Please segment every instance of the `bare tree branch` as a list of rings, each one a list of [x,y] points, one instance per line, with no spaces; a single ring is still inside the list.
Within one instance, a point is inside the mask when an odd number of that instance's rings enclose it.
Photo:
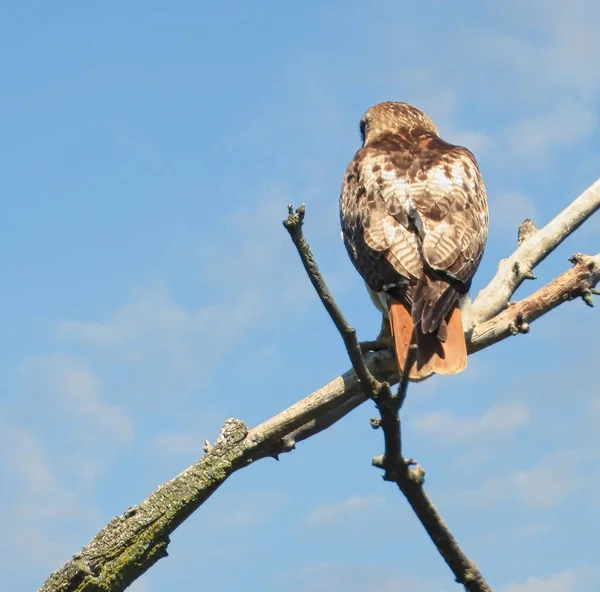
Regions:
[[[342,416],[341,409],[349,411],[366,400],[359,381],[352,370],[337,378],[314,393],[251,430],[241,420],[231,419],[226,421],[215,444],[206,446],[206,452],[199,461],[171,480],[161,485],[145,500],[114,519],[94,537],[92,541],[46,580],[39,592],[97,592],[106,590],[121,592],[166,554],[170,534],[215,492],[217,488],[234,472],[262,458],[272,457],[291,449],[290,438],[300,441],[324,429]],[[391,357],[386,351],[368,355],[368,371],[378,376],[391,374],[388,369]]]
[[[381,386],[370,373],[366,365],[357,339],[355,330],[347,321],[337,305],[324,280],[315,261],[309,246],[304,238],[302,230],[305,212],[305,206],[303,203],[295,212],[292,205],[288,206],[288,217],[283,223],[296,247],[309,278],[340,334],[344,342],[353,367],[369,396],[376,395]]]
[[[573,267],[528,297],[520,301],[511,303],[507,309],[485,322],[475,326],[468,349],[469,353],[473,353],[491,345],[512,335],[529,332],[531,323],[564,302],[580,297],[589,305],[593,307],[592,294],[597,293],[595,287],[600,281],[600,253],[593,257],[576,253],[571,259]]]
[[[600,208],[600,178],[544,227],[530,234],[510,257],[501,261],[496,274],[487,287],[481,290],[473,304],[473,312],[476,322],[480,323],[489,319],[497,314],[506,307],[512,296],[525,279],[533,278],[532,271],[543,260],[566,238],[594,213]]]
[[[123,590],[161,558],[167,555],[169,536],[182,522],[207,500],[231,474],[259,459],[276,456],[293,448],[295,444],[327,428],[367,399],[354,370],[349,370],[309,396],[251,430],[241,421],[232,419],[226,422],[214,447],[207,446],[204,456],[180,475],[158,487],[148,498],[114,519],[83,549],[62,567],[51,575],[40,590],[48,592]],[[515,303],[502,313],[475,326],[468,348],[470,354],[479,351],[515,333],[556,306],[579,295],[589,303],[598,281],[600,254],[593,257],[581,256],[572,268],[524,300]],[[368,354],[364,358],[369,372],[380,382],[397,383],[399,379],[394,355],[386,350]],[[489,310],[482,297],[493,291],[486,288],[475,301],[479,312]],[[420,473],[421,469],[413,467],[412,472]],[[423,508],[424,515],[431,511]]]
[[[303,204],[296,212],[289,205],[289,217],[284,223],[291,236],[313,285],[344,340],[350,358],[366,394],[375,402],[381,417],[378,427],[383,431],[385,447],[383,456],[375,458],[372,463],[384,470],[384,480],[395,482],[408,501],[441,555],[454,574],[456,581],[460,583],[470,592],[493,592],[474,563],[465,554],[424,491],[424,471],[412,471],[410,467],[416,463],[403,457],[399,411],[406,398],[409,374],[416,357],[416,347],[410,347],[406,359],[398,393],[393,394],[387,382],[380,382],[371,375],[367,368],[353,328],[349,325],[327,287],[303,235],[302,228],[305,211]]]

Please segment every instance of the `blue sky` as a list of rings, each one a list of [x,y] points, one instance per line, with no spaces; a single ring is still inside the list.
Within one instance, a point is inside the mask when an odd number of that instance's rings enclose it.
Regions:
[[[349,365],[341,342],[311,288],[281,223],[288,203],[307,202],[307,236],[341,306],[364,340],[377,335],[379,319],[339,239],[338,194],[344,169],[359,145],[358,122],[365,109],[384,99],[415,103],[435,120],[444,138],[474,150],[488,187],[491,216],[489,246],[474,285],[474,294],[493,276],[498,261],[515,249],[517,224],[529,215],[541,226],[599,177],[600,5],[594,0],[514,2],[237,2],[225,3],[133,1],[125,3],[11,3],[0,22],[0,160],[2,197],[0,347],[0,504],[4,535],[0,542],[0,583],[4,589],[33,590],[109,521],[200,457],[204,438],[214,439],[225,418],[235,416],[254,426],[345,371]],[[426,468],[428,491],[467,552],[500,592],[567,592],[600,588],[596,533],[600,523],[600,398],[597,376],[599,314],[577,300],[533,324],[532,331],[475,355],[461,376],[434,378],[412,389],[405,411],[405,450]],[[237,474],[173,535],[169,554],[131,588],[139,592],[204,588],[352,592],[405,589],[444,592],[459,588],[395,488],[384,482],[369,461],[382,451],[381,435],[368,427],[374,407],[368,403],[327,432],[306,442],[279,462],[265,460]],[[567,268],[572,252],[599,252],[600,221],[594,217],[538,268],[538,280],[523,286],[518,295],[526,295]]]

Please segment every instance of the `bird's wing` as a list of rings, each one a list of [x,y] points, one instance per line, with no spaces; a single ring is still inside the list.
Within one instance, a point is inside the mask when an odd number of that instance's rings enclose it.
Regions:
[[[437,138],[430,138],[420,160],[413,162],[414,169],[409,177],[409,200],[413,218],[420,234],[422,261],[426,272],[420,279],[413,297],[413,320],[420,320],[424,332],[435,330],[450,310],[460,293],[468,290],[472,278],[479,265],[486,244],[488,227],[488,211],[485,187],[475,158],[470,151],[464,148],[450,145]]]
[[[340,207],[343,237],[351,259],[369,286],[377,292],[399,285],[416,284],[423,272],[420,250],[420,237],[411,229],[405,208],[407,184],[403,177],[396,174],[393,162],[393,155],[383,149],[367,147],[358,151],[346,172],[341,190]]]

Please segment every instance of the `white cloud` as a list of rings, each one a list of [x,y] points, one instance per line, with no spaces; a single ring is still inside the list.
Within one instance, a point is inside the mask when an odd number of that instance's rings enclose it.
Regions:
[[[7,573],[21,563],[10,560],[17,556],[43,577],[66,561],[96,528],[99,522],[96,510],[85,502],[89,490],[105,470],[109,456],[107,450],[128,445],[132,442],[133,430],[131,421],[123,409],[103,399],[100,381],[84,364],[68,356],[55,355],[32,359],[21,368],[21,376],[26,384],[25,407],[20,408],[19,425],[0,420],[0,482],[10,486],[3,488],[3,497],[7,550],[1,550]]]
[[[133,424],[123,408],[106,402],[101,397],[101,382],[84,363],[72,357],[63,355],[54,355],[39,358],[29,363],[26,368],[29,379],[48,390],[55,404],[59,405],[63,412],[70,417],[73,427],[85,427],[79,433],[87,438],[107,440],[125,445],[131,443],[133,436]]]
[[[370,57],[369,69],[374,70],[371,84],[390,88],[392,97],[401,97],[423,107],[439,125],[443,137],[471,148],[480,161],[485,156],[484,178],[489,167],[511,171],[548,166],[555,158],[576,146],[597,128],[596,99],[600,92],[600,64],[598,60],[597,22],[600,17],[598,6],[594,0],[576,1],[575,5],[554,1],[506,2],[490,6],[485,19],[462,20],[459,25],[432,35],[427,46],[423,47],[412,71],[406,66],[396,81],[390,75],[394,63],[418,42],[410,25],[391,20],[385,36],[389,45],[385,56],[379,51]],[[465,108],[476,110],[474,121],[483,113],[487,115],[481,123],[472,123],[473,129],[466,129],[463,123]],[[378,36],[383,37],[379,23]],[[373,64],[382,64],[378,71]]]
[[[480,441],[488,441],[496,438],[508,436],[529,423],[530,415],[529,409],[523,403],[513,402],[507,402],[493,406],[481,416],[460,416],[449,410],[435,411],[425,415],[415,417],[413,421],[417,429],[425,436],[442,440],[451,444],[458,444],[463,443],[476,444]]]
[[[306,521],[310,524],[328,524],[343,520],[347,520],[352,516],[359,515],[373,507],[382,505],[385,501],[383,497],[374,495],[365,497],[355,496],[351,497],[341,502],[318,506],[311,511],[307,517]]]
[[[198,458],[203,455],[204,443],[207,436],[197,432],[179,432],[177,433],[163,433],[156,436],[154,444],[157,450],[161,455],[170,456],[177,456],[183,454],[189,455],[191,452],[197,454]]]
[[[594,108],[578,102],[560,104],[550,111],[526,118],[508,126],[500,135],[499,140],[511,151],[518,161],[527,164],[531,163],[535,164],[544,163],[548,158],[551,150],[557,146],[564,148],[579,141],[592,132],[597,127],[597,117]]]
[[[535,224],[536,218],[536,211],[535,206],[529,197],[521,193],[514,191],[510,191],[499,195],[490,196],[489,204],[490,210],[490,225],[502,231],[511,232],[514,236],[515,245],[516,245],[517,233],[519,225],[527,218],[532,219]]]
[[[20,493],[17,499],[18,507],[23,514],[37,514],[47,518],[58,518],[72,512],[77,507],[76,500],[73,494],[63,487],[50,470],[48,459],[40,443],[31,432],[23,428],[11,426],[3,422],[0,432],[3,467],[11,474]]]
[[[571,569],[546,577],[531,577],[522,583],[514,584],[502,589],[505,592],[574,592],[582,589],[582,585],[590,584],[590,578],[588,573],[580,570]]]
[[[526,506],[538,509],[548,509],[559,505],[572,493],[582,486],[582,476],[573,471],[573,467],[568,466],[568,458],[560,459],[560,455],[545,460],[538,465],[528,470],[517,471],[510,476],[510,483],[514,488],[515,494],[522,503]]]
[[[456,588],[448,577],[448,582],[424,578],[408,573],[403,573],[380,566],[348,564],[339,565],[334,563],[322,563],[308,565],[294,571],[277,574],[277,581],[282,582],[278,589],[284,589],[290,592],[370,592],[374,590],[381,592],[395,592],[399,590],[417,590],[421,592],[449,592]]]
[[[122,347],[133,344],[141,347],[144,340],[159,336],[170,335],[183,332],[194,333],[206,327],[212,312],[210,308],[189,312],[172,300],[165,283],[160,283],[149,288],[138,290],[134,296],[134,302],[115,311],[107,322],[81,322],[71,321],[60,323],[58,330],[59,337],[81,342],[100,347]],[[131,350],[132,355],[137,358],[135,346]]]
[[[71,321],[60,323],[58,327],[58,336],[63,340],[95,347],[111,349],[119,353],[124,359],[134,362],[167,363],[173,370],[182,370],[203,362],[214,363],[214,354],[219,351],[227,344],[237,344],[240,335],[256,318],[260,308],[257,294],[249,290],[233,307],[231,300],[221,301],[194,309],[187,309],[173,299],[165,282],[160,282],[135,292],[133,302],[116,310],[106,322],[81,322]]]
[[[280,491],[261,490],[263,491],[246,491],[234,494],[221,494],[213,503],[211,508],[199,518],[212,527],[217,527],[221,529],[229,528],[235,530],[265,524],[274,518],[289,501],[287,494]]]
[[[112,312],[107,319],[86,321],[70,320],[57,324],[57,337],[65,343],[85,346],[117,356],[124,362],[164,369],[179,377],[191,374],[208,376],[218,362],[242,342],[251,330],[259,324],[280,323],[283,318],[292,325],[305,309],[307,303],[316,303],[316,296],[281,222],[286,215],[289,192],[277,185],[260,187],[261,199],[232,211],[223,220],[223,228],[213,236],[203,237],[198,255],[198,280],[201,286],[197,293],[197,305],[185,306],[174,298],[168,280],[159,281],[135,291],[130,302]],[[330,236],[330,226],[317,232],[317,236]],[[319,229],[319,218],[315,217],[312,229]]]
[[[531,522],[533,523],[526,524],[520,527],[517,532],[520,536],[527,537],[536,537],[551,532],[553,528],[551,524],[540,522]]]
[[[478,35],[477,43],[480,47],[479,58],[504,74],[485,86],[490,93],[497,93],[500,101],[507,101],[522,113],[517,120],[497,135],[496,141],[511,150],[516,159],[526,165],[543,163],[553,151],[563,151],[590,134],[597,126],[595,100],[600,90],[600,65],[596,57],[598,45],[597,40],[598,5],[592,0],[584,0],[568,4],[558,1],[529,3],[527,8],[519,11],[521,19],[520,28],[513,28],[512,35],[487,31]],[[504,92],[498,93],[500,84]],[[507,12],[515,9],[506,6]]]
[[[585,450],[569,450],[563,449],[550,454],[536,465],[528,469],[515,471],[507,475],[492,477],[485,482],[482,487],[474,491],[460,493],[463,503],[482,505],[493,505],[501,502],[505,503],[516,502],[523,507],[542,511],[558,507],[577,491],[581,490],[586,480],[587,474],[585,463],[593,459],[596,452]]]
[[[200,458],[204,453],[205,441],[214,442],[218,435],[222,425],[227,416],[224,412],[213,410],[205,410],[197,412],[188,412],[179,424],[182,428],[178,430],[158,432],[153,439],[153,447],[158,455],[162,458],[191,463]]]
[[[1,546],[7,545],[2,554],[4,558],[17,556],[31,565],[45,569],[56,568],[73,553],[72,533],[68,525],[89,523],[96,519],[94,511],[84,505],[74,491],[65,485],[53,470],[51,461],[40,442],[29,430],[8,424],[0,419],[0,481],[7,485],[5,491],[9,495],[3,509],[5,524],[5,538]],[[15,565],[8,561],[5,570],[13,569]]]

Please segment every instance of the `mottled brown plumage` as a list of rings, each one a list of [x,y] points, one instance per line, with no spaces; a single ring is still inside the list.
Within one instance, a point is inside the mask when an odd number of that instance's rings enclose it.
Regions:
[[[404,306],[414,326],[414,340],[418,345],[417,363],[410,378],[422,378],[434,372],[455,373],[466,366],[466,346],[460,315],[453,315],[460,297],[467,293],[484,251],[488,227],[488,212],[485,188],[475,157],[465,148],[449,144],[441,139],[433,122],[421,111],[407,104],[387,102],[370,107],[361,120],[362,146],[346,169],[340,199],[340,210],[343,238],[351,260],[364,279],[378,308],[388,315],[390,307]],[[405,355],[397,351],[399,366],[403,367]],[[394,333],[394,319],[403,315],[389,315]],[[397,350],[401,345],[396,334]]]

